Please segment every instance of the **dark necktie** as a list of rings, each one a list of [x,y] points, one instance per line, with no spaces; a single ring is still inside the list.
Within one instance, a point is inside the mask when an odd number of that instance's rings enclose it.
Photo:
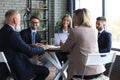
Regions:
[[[32,34],[32,44],[35,44],[35,37],[36,33],[34,31]]]
[[[100,32],[98,32],[98,38],[100,36]]]

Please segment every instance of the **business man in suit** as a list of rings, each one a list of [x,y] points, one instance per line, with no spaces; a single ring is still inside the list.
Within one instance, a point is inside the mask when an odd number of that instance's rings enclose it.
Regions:
[[[48,76],[49,72],[48,68],[41,66],[34,65],[30,63],[26,56],[27,55],[42,55],[44,52],[44,50],[49,48],[48,46],[38,47],[33,47],[27,44],[22,40],[21,35],[17,32],[14,30],[19,26],[20,22],[20,15],[16,10],[10,9],[12,10],[8,10],[5,14],[5,25],[1,28],[0,33],[0,50],[3,51],[8,61],[8,63],[10,67],[13,74],[12,74],[15,79],[13,80],[32,80],[30,79],[35,80],[46,80],[44,79]]]
[[[28,27],[28,28],[21,31],[20,33],[23,40],[28,44],[32,45],[36,45],[37,43],[38,46],[43,44],[39,43],[41,42],[41,38],[40,34],[38,34],[37,30],[40,25],[40,19],[39,18],[35,16],[31,16],[30,21],[30,27]],[[29,59],[32,63],[38,65],[42,65],[42,64],[47,67],[51,66],[50,65],[50,63],[44,55],[40,56],[42,55],[37,55],[33,56],[33,57]],[[31,34],[35,33],[35,37]]]
[[[28,27],[28,28],[21,31],[20,33],[22,38],[27,44],[32,45],[36,45],[36,43],[39,47],[41,40],[41,36],[37,33],[37,29],[40,24],[40,21],[38,17],[34,16],[33,15],[30,19],[30,27]],[[39,61],[42,56],[43,55],[35,55],[33,56],[29,56],[29,59],[31,63],[38,65],[41,65],[39,63],[41,62]],[[39,46],[38,44],[39,42]]]
[[[40,23],[40,21],[38,17],[34,16],[33,15],[30,19],[30,26],[26,29],[22,30],[20,33],[22,38],[27,44],[31,44],[40,43],[41,41],[41,37],[37,32],[37,28],[39,27]],[[32,42],[32,33],[35,32],[35,42]]]
[[[112,44],[112,37],[111,33],[106,31],[105,29],[106,23],[106,18],[104,17],[97,17],[96,22],[96,27],[98,30],[98,40],[99,52],[101,53],[110,52]]]

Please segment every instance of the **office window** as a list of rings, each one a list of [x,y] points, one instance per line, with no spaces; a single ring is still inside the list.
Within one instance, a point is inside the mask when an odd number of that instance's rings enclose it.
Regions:
[[[80,0],[75,0],[75,9],[79,9],[80,7]]]
[[[107,27],[106,27],[108,31],[112,33],[113,43],[113,47],[118,48],[120,48],[120,13],[119,6],[120,8],[119,0],[105,0],[105,15],[107,19]]]
[[[89,10],[91,13],[93,25],[95,26],[96,17],[101,16],[102,16],[102,0],[76,0],[75,3],[75,9],[84,8],[90,9]]]
[[[107,25],[106,27],[107,31],[111,32],[112,34],[112,47],[116,48],[120,48],[120,11],[119,9],[120,5],[118,1],[120,0],[105,0],[103,1],[105,1],[105,16],[107,20]],[[96,17],[101,16],[102,16],[102,10],[103,12],[102,7],[102,2],[103,0],[80,0],[75,0],[75,9],[81,8],[85,8],[89,9],[92,15],[92,21],[95,27],[95,25]]]

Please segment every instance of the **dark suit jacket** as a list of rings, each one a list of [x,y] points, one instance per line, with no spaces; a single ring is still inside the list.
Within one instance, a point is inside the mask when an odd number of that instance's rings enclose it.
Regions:
[[[27,28],[27,29],[21,31],[20,33],[23,40],[28,44],[32,44],[32,39],[31,32],[31,28]],[[37,33],[36,32],[35,39],[35,43],[40,43],[41,42],[41,38],[39,34]]]
[[[98,35],[98,40],[99,52],[101,53],[110,52],[112,44],[112,37],[111,33],[108,32],[104,30],[102,33],[100,33],[99,37]]]
[[[28,60],[26,56],[26,54],[29,55],[43,54],[44,53],[44,49],[41,47],[34,48],[25,43],[22,39],[19,33],[13,30],[13,28],[6,24],[1,28],[0,33],[0,50],[4,52],[9,64],[12,71],[13,72],[16,74],[19,80],[28,80],[34,76],[35,76],[32,66],[32,65]],[[14,74],[13,75],[14,77]]]

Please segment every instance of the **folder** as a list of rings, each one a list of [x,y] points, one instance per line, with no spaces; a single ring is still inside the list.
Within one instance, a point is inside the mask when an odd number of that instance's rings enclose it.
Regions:
[[[55,40],[55,45],[60,45],[60,40],[64,41],[65,42],[67,40],[69,33],[56,33],[54,34]]]

